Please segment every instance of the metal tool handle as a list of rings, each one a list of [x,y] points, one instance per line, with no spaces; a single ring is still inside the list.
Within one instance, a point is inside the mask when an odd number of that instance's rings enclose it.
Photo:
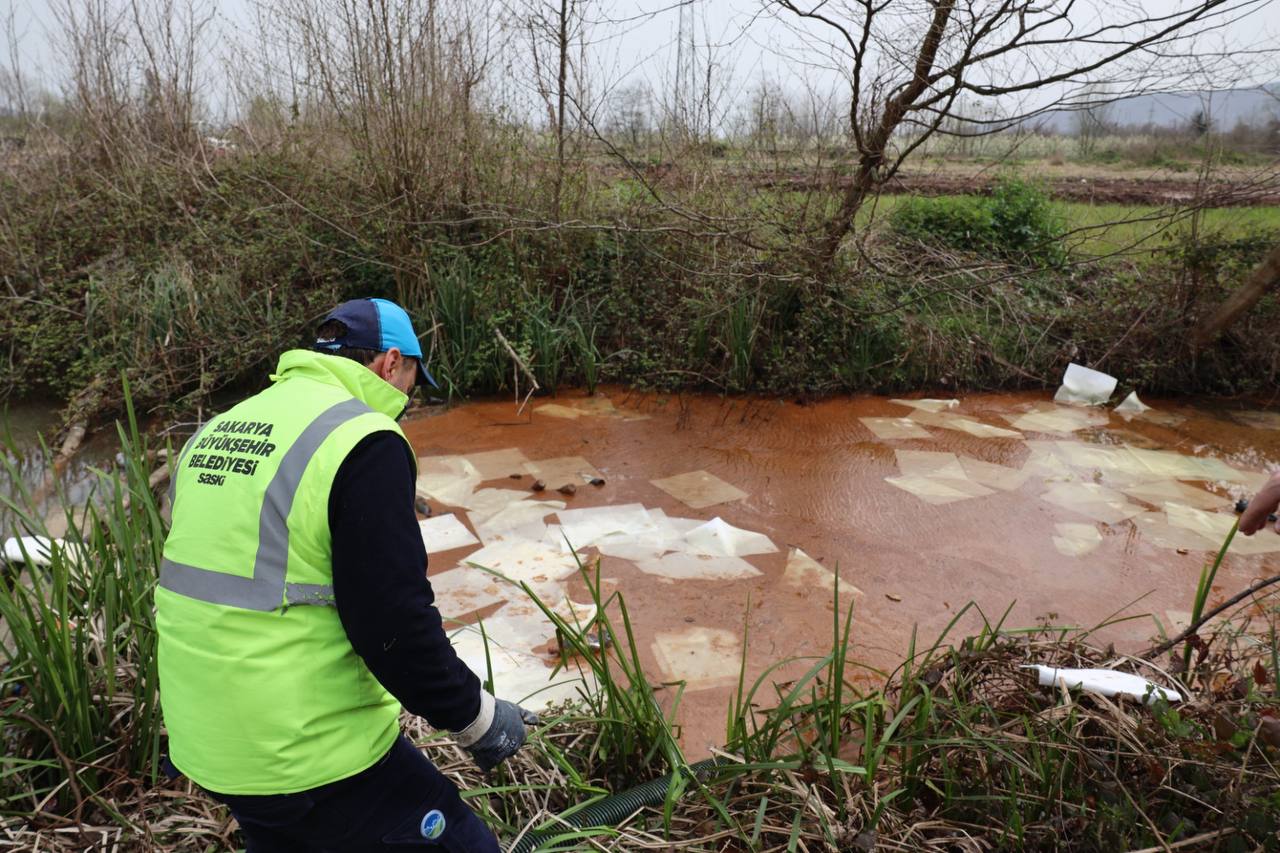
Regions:
[[[1242,514],[1249,506],[1249,500],[1245,499],[1241,499],[1236,502],[1235,507],[1236,514]],[[1275,513],[1268,515],[1268,521],[1273,523],[1280,519]]]

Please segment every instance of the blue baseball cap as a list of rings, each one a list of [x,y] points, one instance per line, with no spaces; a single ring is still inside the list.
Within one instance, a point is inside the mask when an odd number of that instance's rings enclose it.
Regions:
[[[347,301],[339,305],[321,321],[321,325],[330,321],[339,321],[347,327],[347,334],[339,339],[317,338],[313,348],[323,351],[349,347],[385,352],[395,347],[405,356],[417,359],[419,369],[416,385],[438,388],[438,384],[425,367],[421,345],[406,311],[394,302],[379,298],[361,298]]]

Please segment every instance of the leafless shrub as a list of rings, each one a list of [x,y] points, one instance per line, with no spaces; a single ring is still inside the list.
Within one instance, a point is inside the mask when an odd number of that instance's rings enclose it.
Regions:
[[[72,141],[88,151],[96,162],[113,169],[136,165],[151,155],[191,154],[197,150],[199,139],[201,67],[213,8],[201,0],[61,0],[53,5],[58,29],[57,40],[66,72],[65,99],[72,111]]]
[[[274,6],[274,15],[282,29],[281,40],[297,73],[300,111],[305,122],[334,129],[358,155],[380,200],[401,203],[411,221],[427,217],[442,203],[465,205],[474,200],[479,166],[490,140],[483,111],[483,86],[496,53],[498,32],[488,24],[490,8],[450,0],[413,0],[366,2],[359,0],[287,1]]]

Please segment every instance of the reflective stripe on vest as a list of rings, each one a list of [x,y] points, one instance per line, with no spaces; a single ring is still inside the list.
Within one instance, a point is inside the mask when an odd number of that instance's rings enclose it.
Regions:
[[[173,592],[210,603],[260,611],[272,611],[284,605],[333,605],[332,585],[286,583],[289,546],[288,519],[297,489],[313,456],[332,432],[348,421],[374,411],[358,399],[348,399],[327,409],[306,427],[287,451],[265,492],[259,518],[259,537],[252,578],[175,563],[167,558],[162,560],[159,585]]]

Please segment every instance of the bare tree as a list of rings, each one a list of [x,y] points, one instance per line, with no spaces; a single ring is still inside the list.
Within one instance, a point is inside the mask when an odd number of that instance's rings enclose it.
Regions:
[[[116,167],[141,156],[140,146],[167,153],[192,153],[197,140],[201,62],[213,13],[211,5],[200,0],[60,0],[52,6],[58,27],[56,38],[67,70],[66,99],[73,106],[82,139],[91,145],[99,162]]]
[[[4,102],[4,109],[24,122],[29,116],[30,83],[19,48],[22,35],[18,30],[15,7],[11,5],[3,23],[5,55],[5,64],[0,67],[0,96]]]
[[[743,132],[746,143],[754,148],[766,151],[777,156],[780,137],[785,131],[785,113],[786,107],[782,90],[777,84],[767,80],[761,80],[752,90],[744,107],[745,118]]]
[[[269,12],[281,28],[280,41],[287,46],[299,83],[300,111],[307,111],[313,124],[332,123],[359,153],[382,200],[403,205],[410,221],[422,218],[429,208],[448,198],[465,207],[473,193],[476,157],[482,145],[479,122],[480,90],[495,49],[487,8],[441,0],[281,0]]]
[[[809,39],[820,38],[836,53],[849,86],[847,126],[855,162],[835,213],[828,218],[814,241],[813,260],[819,271],[830,268],[864,201],[898,170],[904,160],[947,122],[961,97],[1007,105],[995,119],[973,123],[969,133],[982,134],[1017,126],[1045,112],[1079,105],[1091,87],[1105,83],[1117,96],[1174,88],[1190,70],[1202,70],[1210,64],[1247,61],[1243,55],[1209,51],[1196,41],[1246,12],[1261,7],[1261,0],[1205,0],[1158,13],[1139,3],[1013,0],[768,0],[771,7],[786,14]]]
[[[709,142],[721,129],[734,105],[729,95],[733,86],[734,62],[728,51],[712,32],[705,6],[699,7],[690,1],[679,5],[679,25],[674,45],[673,70],[665,78],[659,105],[662,111],[662,124],[665,134],[677,145],[699,145]]]
[[[653,130],[652,101],[652,93],[646,84],[636,81],[622,87],[615,91],[611,100],[608,130],[610,134],[633,149],[639,148]]]
[[[1188,119],[1187,126],[1188,130],[1193,138],[1201,138],[1208,134],[1214,127],[1214,121],[1210,112],[1205,107],[1201,107]]]
[[[1091,87],[1085,94],[1085,103],[1072,115],[1078,151],[1085,156],[1092,154],[1099,139],[1110,131],[1113,101],[1106,93],[1105,88]]]
[[[547,114],[548,126],[553,134],[555,149],[555,168],[552,191],[553,216],[558,220],[563,218],[566,163],[577,147],[581,122],[570,115],[586,108],[589,100],[585,75],[585,0],[533,0],[523,21],[527,30],[537,92]]]
[[[141,73],[142,89],[139,93],[143,112],[142,123],[155,140],[170,150],[184,150],[196,142],[198,113],[201,104],[198,95],[201,53],[204,47],[203,38],[213,19],[212,5],[194,0],[130,0],[129,12],[133,25]]]

